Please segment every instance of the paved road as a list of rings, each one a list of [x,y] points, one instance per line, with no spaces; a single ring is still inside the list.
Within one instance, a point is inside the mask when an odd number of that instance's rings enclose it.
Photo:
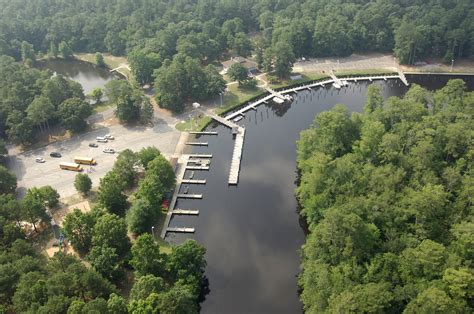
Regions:
[[[153,127],[126,127],[119,125],[107,126],[73,138],[69,140],[48,145],[48,146],[23,153],[10,152],[7,162],[8,168],[14,172],[18,179],[19,194],[23,195],[28,187],[50,185],[58,191],[63,198],[76,193],[73,183],[76,172],[61,170],[58,165],[62,161],[73,161],[75,156],[93,157],[98,163],[89,174],[93,182],[93,186],[97,186],[101,177],[111,169],[116,158],[117,154],[107,154],[102,152],[104,147],[110,147],[118,151],[128,148],[135,151],[148,146],[156,146],[165,156],[170,157],[174,152],[181,133],[175,129],[168,119],[161,119],[155,118],[155,123]],[[96,136],[102,136],[108,133],[113,134],[116,139],[105,144],[99,143],[99,148],[92,148],[87,145],[95,140]],[[48,155],[53,151],[57,151],[62,154],[62,158],[53,158]],[[42,164],[35,162],[35,157],[42,157],[47,161]]]

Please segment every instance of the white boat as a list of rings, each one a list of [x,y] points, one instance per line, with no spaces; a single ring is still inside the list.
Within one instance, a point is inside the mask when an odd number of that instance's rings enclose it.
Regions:
[[[278,97],[274,97],[272,100],[276,103],[280,104],[284,103],[284,100]]]
[[[341,81],[343,86],[347,86],[348,84],[349,83],[345,80],[343,80]]]
[[[237,122],[243,119],[243,116],[240,115],[238,116],[232,120],[235,122]]]
[[[341,87],[338,83],[335,82],[331,85],[334,85],[332,86],[338,89],[342,88]]]

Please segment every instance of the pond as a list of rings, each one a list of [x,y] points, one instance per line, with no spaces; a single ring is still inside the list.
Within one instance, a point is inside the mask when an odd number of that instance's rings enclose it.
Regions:
[[[112,73],[107,69],[100,68],[93,64],[88,62],[77,60],[69,60],[53,59],[55,60],[38,61],[36,67],[43,69],[48,69],[56,73],[64,76],[81,84],[83,87],[85,95],[91,93],[94,88],[104,88],[106,83],[113,79],[120,78],[117,75]]]
[[[238,186],[227,186],[233,146],[231,131],[222,125],[211,125],[208,130],[217,131],[219,136],[202,136],[196,140],[209,142],[209,147],[196,147],[191,150],[196,153],[214,154],[209,171],[195,171],[194,179],[207,179],[206,185],[189,185],[189,193],[203,193],[203,200],[178,200],[177,209],[199,209],[199,216],[175,216],[169,225],[175,227],[194,227],[196,231],[193,235],[176,234],[168,233],[167,240],[177,244],[189,237],[195,239],[207,249],[206,258],[207,262],[206,275],[209,280],[209,292],[202,304],[202,313],[302,313],[302,305],[299,300],[297,283],[300,260],[299,251],[304,241],[304,233],[294,194],[296,186],[296,144],[300,131],[309,127],[317,113],[328,110],[336,104],[344,104],[352,111],[362,111],[369,82],[352,83],[339,90],[328,87],[299,92],[292,104],[282,105],[261,105],[254,111],[249,111],[239,123],[247,127]],[[452,77],[437,75],[407,75],[407,80],[433,90],[442,86]],[[384,97],[403,95],[409,89],[398,80],[375,81],[382,89]],[[474,77],[465,76],[469,88],[473,89]]]

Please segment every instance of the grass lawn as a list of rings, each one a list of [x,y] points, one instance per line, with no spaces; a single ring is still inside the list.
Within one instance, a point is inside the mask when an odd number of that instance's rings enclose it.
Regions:
[[[110,54],[102,54],[104,58],[105,63],[109,69],[113,69],[118,67],[122,64],[128,64],[126,57],[120,57],[114,56]],[[79,54],[75,54],[75,57],[80,60],[96,64],[95,54],[93,53],[77,53]],[[126,75],[129,80],[132,76],[131,72],[127,69],[123,67],[120,71]]]
[[[329,78],[329,76],[328,75],[317,72],[303,72],[305,73],[300,73],[302,77],[302,78],[297,80],[285,79],[280,79],[278,83],[274,84],[270,84],[270,87],[273,89],[289,86],[293,85],[297,85],[308,81],[320,80],[322,79]]]
[[[254,97],[266,92],[262,88],[247,89],[243,89],[239,88],[238,84],[228,85],[228,92],[224,96],[224,105],[216,109],[216,115],[229,110],[232,108],[239,106],[243,103]]]
[[[212,119],[207,116],[203,116],[205,117],[195,117],[189,120],[183,121],[185,122],[180,122],[174,127],[180,131],[186,132],[195,131],[201,131],[210,123]]]
[[[99,113],[104,111],[112,107],[113,105],[112,103],[108,102],[103,102],[97,105],[93,105],[93,113]]]
[[[389,69],[361,69],[359,70],[344,70],[336,71],[334,72],[336,76],[340,76],[359,75],[376,75],[392,73],[398,73],[394,71]]]

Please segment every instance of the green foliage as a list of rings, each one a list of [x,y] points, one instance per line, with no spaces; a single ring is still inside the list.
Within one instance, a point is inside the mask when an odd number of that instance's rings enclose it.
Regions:
[[[99,217],[93,229],[92,236],[92,243],[94,247],[100,247],[113,248],[116,250],[116,254],[121,258],[128,254],[130,249],[130,243],[129,239],[127,235],[127,229],[126,224],[124,219],[117,216],[117,215],[107,213]],[[111,254],[109,251],[107,254]]]
[[[135,79],[140,85],[144,85],[153,82],[153,71],[161,66],[162,61],[160,55],[156,53],[146,53],[141,50],[133,50],[128,55],[128,59],[133,75]]]
[[[68,214],[65,218],[63,224],[63,229],[67,238],[71,243],[75,250],[82,254],[88,253],[91,247],[92,243],[92,234],[95,223],[95,217],[90,213],[83,213],[78,209],[74,209],[73,212]]]
[[[62,125],[67,129],[76,132],[84,129],[87,125],[85,119],[92,113],[92,109],[90,105],[86,102],[78,98],[72,98],[66,100],[59,105],[58,110],[58,116],[60,117]]]
[[[110,212],[122,216],[124,215],[126,210],[128,207],[127,196],[122,192],[124,188],[124,182],[120,181],[119,175],[113,171],[109,171],[104,177],[100,179],[100,183],[98,191],[98,200],[101,205],[106,208]]]
[[[122,184],[124,188],[132,188],[136,181],[137,175],[135,168],[139,162],[137,154],[133,152],[129,149],[125,149],[119,153],[117,158],[114,164],[112,171],[117,178]]]
[[[102,89],[100,88],[96,88],[91,92],[91,96],[94,100],[96,105],[100,103],[102,99],[103,95]]]
[[[175,184],[175,176],[174,171],[169,162],[161,155],[159,155],[149,163],[144,179],[140,182],[138,190],[136,194],[138,198],[142,198],[148,201],[151,206],[156,209],[160,208],[162,199],[167,192],[174,188]]]
[[[118,295],[114,293],[112,293],[109,298],[107,302],[107,306],[108,310],[109,313],[120,314],[127,314],[128,312],[126,303],[123,297]]]
[[[144,275],[139,277],[137,281],[134,284],[131,291],[130,296],[132,300],[145,300],[150,294],[155,293],[159,293],[165,290],[165,284],[163,279],[159,277],[152,275]]]
[[[143,234],[138,237],[134,243],[131,250],[132,252],[132,258],[130,261],[130,263],[136,271],[138,275],[143,276],[148,275],[152,275],[161,277],[165,275],[166,264],[166,256],[160,252],[158,244],[154,241],[153,237],[149,234]]]
[[[150,146],[148,147],[142,148],[137,154],[140,161],[142,165],[145,169],[148,169],[148,164],[157,157],[161,155],[160,151],[155,147],[154,146]]]
[[[297,195],[302,208],[301,213],[307,221],[310,232],[303,247],[302,262],[303,269],[299,282],[303,289],[301,296],[306,312],[367,312],[441,313],[446,312],[466,312],[472,298],[472,214],[467,196],[472,190],[470,155],[473,151],[467,135],[473,131],[472,110],[468,105],[474,94],[466,91],[462,80],[453,80],[440,90],[431,93],[415,84],[403,98],[392,97],[384,101],[378,88],[370,86],[364,113],[349,115],[345,108],[338,106],[317,116],[311,128],[302,132],[298,145],[298,164],[301,174]]]
[[[233,64],[232,64],[230,68],[228,69],[227,73],[231,79],[235,81],[235,80],[238,81],[239,85],[241,85],[243,81],[247,80],[248,78],[247,72],[246,68],[240,63],[238,62]]]
[[[188,56],[177,54],[172,61],[166,61],[154,74],[155,78],[155,86],[157,93],[157,101],[160,107],[166,108],[176,112],[180,112],[184,110],[185,101],[188,99],[199,100],[208,98],[216,95],[225,89],[225,82],[214,67],[206,67],[204,70],[200,65],[199,61]]]
[[[105,68],[106,66],[103,55],[100,53],[98,51],[95,55],[95,59],[96,63],[99,67],[103,67]]]
[[[24,40],[21,44],[21,57],[23,62],[25,62],[28,60],[29,60],[34,62],[36,58],[34,49],[33,45],[25,41]]]
[[[141,234],[150,231],[152,226],[156,223],[159,213],[159,209],[151,206],[149,202],[145,199],[137,199],[128,211],[126,217],[127,221],[128,229],[135,234]]]
[[[13,193],[16,189],[17,185],[16,178],[15,174],[11,172],[5,167],[2,165],[0,165],[0,194],[6,194]]]
[[[60,54],[61,54],[62,58],[66,59],[70,59],[73,58],[73,52],[69,45],[65,42],[64,41],[60,42],[58,49]]]
[[[91,264],[95,270],[106,278],[114,282],[115,282],[123,277],[122,261],[118,255],[116,248],[105,246],[94,246],[90,251],[87,257]]]
[[[82,195],[87,195],[87,194],[91,189],[92,185],[92,181],[88,175],[86,174],[78,173],[75,178],[74,182],[74,186],[78,192],[84,194]]]

